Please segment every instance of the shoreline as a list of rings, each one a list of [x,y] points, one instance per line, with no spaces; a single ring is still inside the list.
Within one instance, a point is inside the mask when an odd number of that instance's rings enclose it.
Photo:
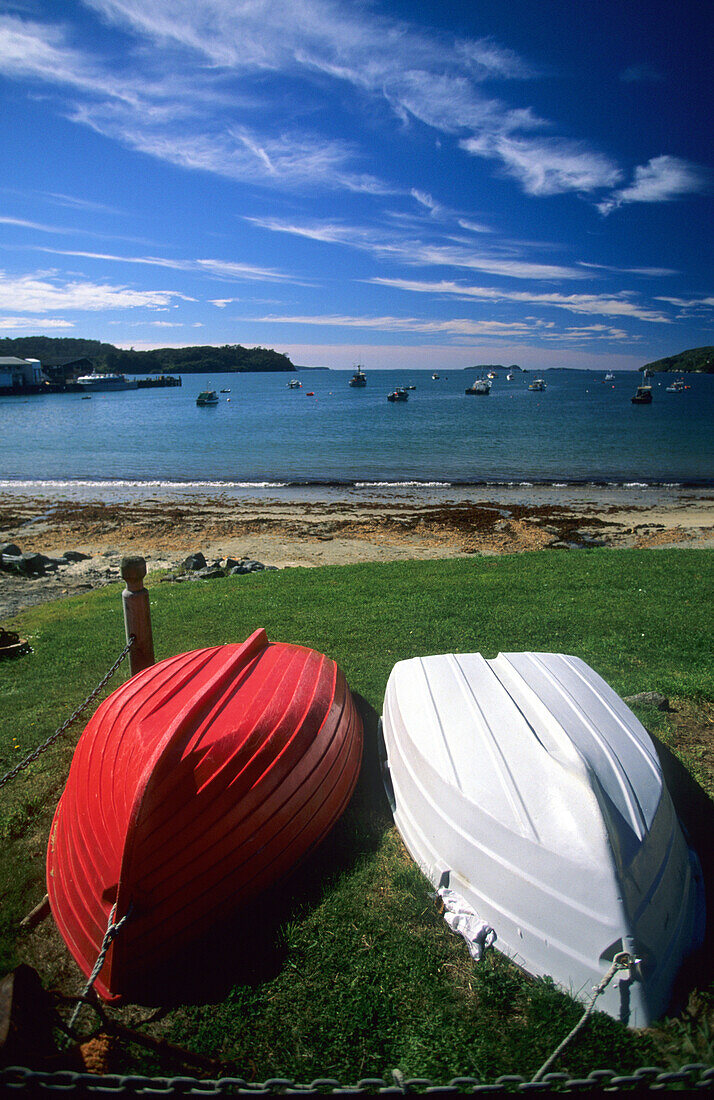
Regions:
[[[0,544],[13,543],[22,550],[58,558],[71,549],[90,557],[34,579],[0,572],[0,623],[34,604],[73,595],[118,580],[120,560],[125,553],[145,556],[149,572],[176,569],[188,554],[201,550],[207,559],[248,558],[281,568],[522,552],[551,548],[610,547],[619,548],[714,547],[714,492],[683,488],[538,486],[522,484],[507,488],[439,489],[433,486],[385,486],[327,492],[324,487],[283,492],[211,492],[195,488],[157,492],[156,486],[115,486],[112,496],[46,490],[34,493],[0,491]]]

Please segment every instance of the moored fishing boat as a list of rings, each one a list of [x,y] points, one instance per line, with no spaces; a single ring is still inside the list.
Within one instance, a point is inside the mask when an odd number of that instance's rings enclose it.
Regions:
[[[489,377],[477,379],[469,386],[465,390],[466,395],[489,395],[491,388],[491,381]]]
[[[47,853],[47,887],[54,919],[72,955],[86,975],[94,967],[113,905],[116,921],[130,915],[110,949],[94,988],[109,1001],[130,992],[145,971],[165,960],[281,877],[324,838],[351,797],[361,764],[362,723],[342,673],[328,657],[297,645],[271,644],[261,629],[243,643],[205,649],[168,658],[130,679],[99,707],[78,742],[66,787],[54,816]]]
[[[635,394],[631,398],[631,402],[635,404],[651,404],[653,399],[652,394],[652,388],[650,383],[646,382],[645,383],[637,386]]]
[[[397,387],[387,395],[387,400],[391,402],[404,402],[408,400],[409,394],[406,387]]]
[[[382,732],[385,752],[385,780],[396,824],[411,854],[434,885],[448,888],[497,933],[496,946],[532,975],[549,976],[574,996],[587,995],[622,951],[631,963],[608,987],[597,1006],[631,1026],[645,1026],[666,1011],[677,970],[702,933],[704,905],[696,859],[686,846],[651,739],[627,706],[593,670],[578,658],[553,653],[510,653],[487,661],[478,654],[432,656],[399,662],[391,672],[385,695]]]
[[[367,382],[366,374],[359,364],[355,368],[354,373],[348,381],[348,386],[355,388],[366,388]]]
[[[208,390],[200,392],[196,400],[196,403],[198,407],[214,406],[219,404],[219,396],[215,390]]]

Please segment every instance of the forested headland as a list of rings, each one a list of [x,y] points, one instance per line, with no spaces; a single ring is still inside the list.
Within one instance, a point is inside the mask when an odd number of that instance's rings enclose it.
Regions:
[[[120,349],[113,345],[96,340],[62,337],[31,336],[12,339],[8,338],[0,339],[0,357],[9,356],[37,359],[41,362],[86,358],[92,361],[95,372],[113,372],[129,374],[226,372],[243,371],[293,371],[297,369],[286,355],[264,347],[246,348],[240,345],[172,347],[140,351]]]
[[[651,372],[689,372],[714,373],[714,347],[706,346],[684,351],[676,355],[660,359],[647,364],[639,369]]]

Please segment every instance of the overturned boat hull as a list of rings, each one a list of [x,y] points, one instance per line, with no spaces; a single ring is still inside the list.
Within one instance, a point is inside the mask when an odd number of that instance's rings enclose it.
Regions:
[[[645,1026],[667,1010],[675,975],[687,954],[696,947],[703,925],[703,900],[695,860],[683,837],[650,737],[626,705],[592,669],[576,657],[546,653],[511,653],[487,661],[478,654],[432,656],[401,662],[393,669],[386,690],[383,717],[385,777],[396,824],[412,856],[435,886],[447,886],[497,932],[497,947],[533,976],[549,976],[574,997],[588,997],[619,952],[627,952],[637,963],[615,975],[597,1007],[631,1026]]]
[[[52,826],[47,855],[47,885],[53,916],[66,944],[83,972],[88,975],[96,962],[113,905],[116,921],[130,915],[111,947],[94,988],[105,1000],[117,1000],[147,971],[168,958],[281,877],[324,838],[347,805],[359,773],[362,748],[362,722],[341,671],[328,657],[300,646],[270,643],[261,629],[242,644],[221,646],[171,657],[130,679],[100,706],[80,738]]]

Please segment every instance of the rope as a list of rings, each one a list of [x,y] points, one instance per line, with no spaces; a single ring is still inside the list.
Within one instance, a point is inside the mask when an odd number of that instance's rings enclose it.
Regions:
[[[634,959],[626,952],[619,952],[615,956],[612,964],[601,980],[594,988],[593,995],[581,1018],[569,1033],[553,1052],[532,1078],[532,1082],[538,1082],[588,1020],[595,1006],[597,999],[602,995],[617,971],[627,969],[634,965]]]
[[[125,915],[115,924],[114,920],[116,913],[116,902],[111,910],[108,924],[96,962],[85,987],[77,1002],[69,1023],[69,1030],[73,1030],[80,1012],[101,970],[110,946],[117,934],[130,917],[132,906],[130,905]]]
[[[64,723],[43,743],[0,779],[0,788],[1,788],[38,758],[45,751],[66,731],[97,697],[126,657],[135,641],[136,637],[133,633],[119,656],[97,686]]]

